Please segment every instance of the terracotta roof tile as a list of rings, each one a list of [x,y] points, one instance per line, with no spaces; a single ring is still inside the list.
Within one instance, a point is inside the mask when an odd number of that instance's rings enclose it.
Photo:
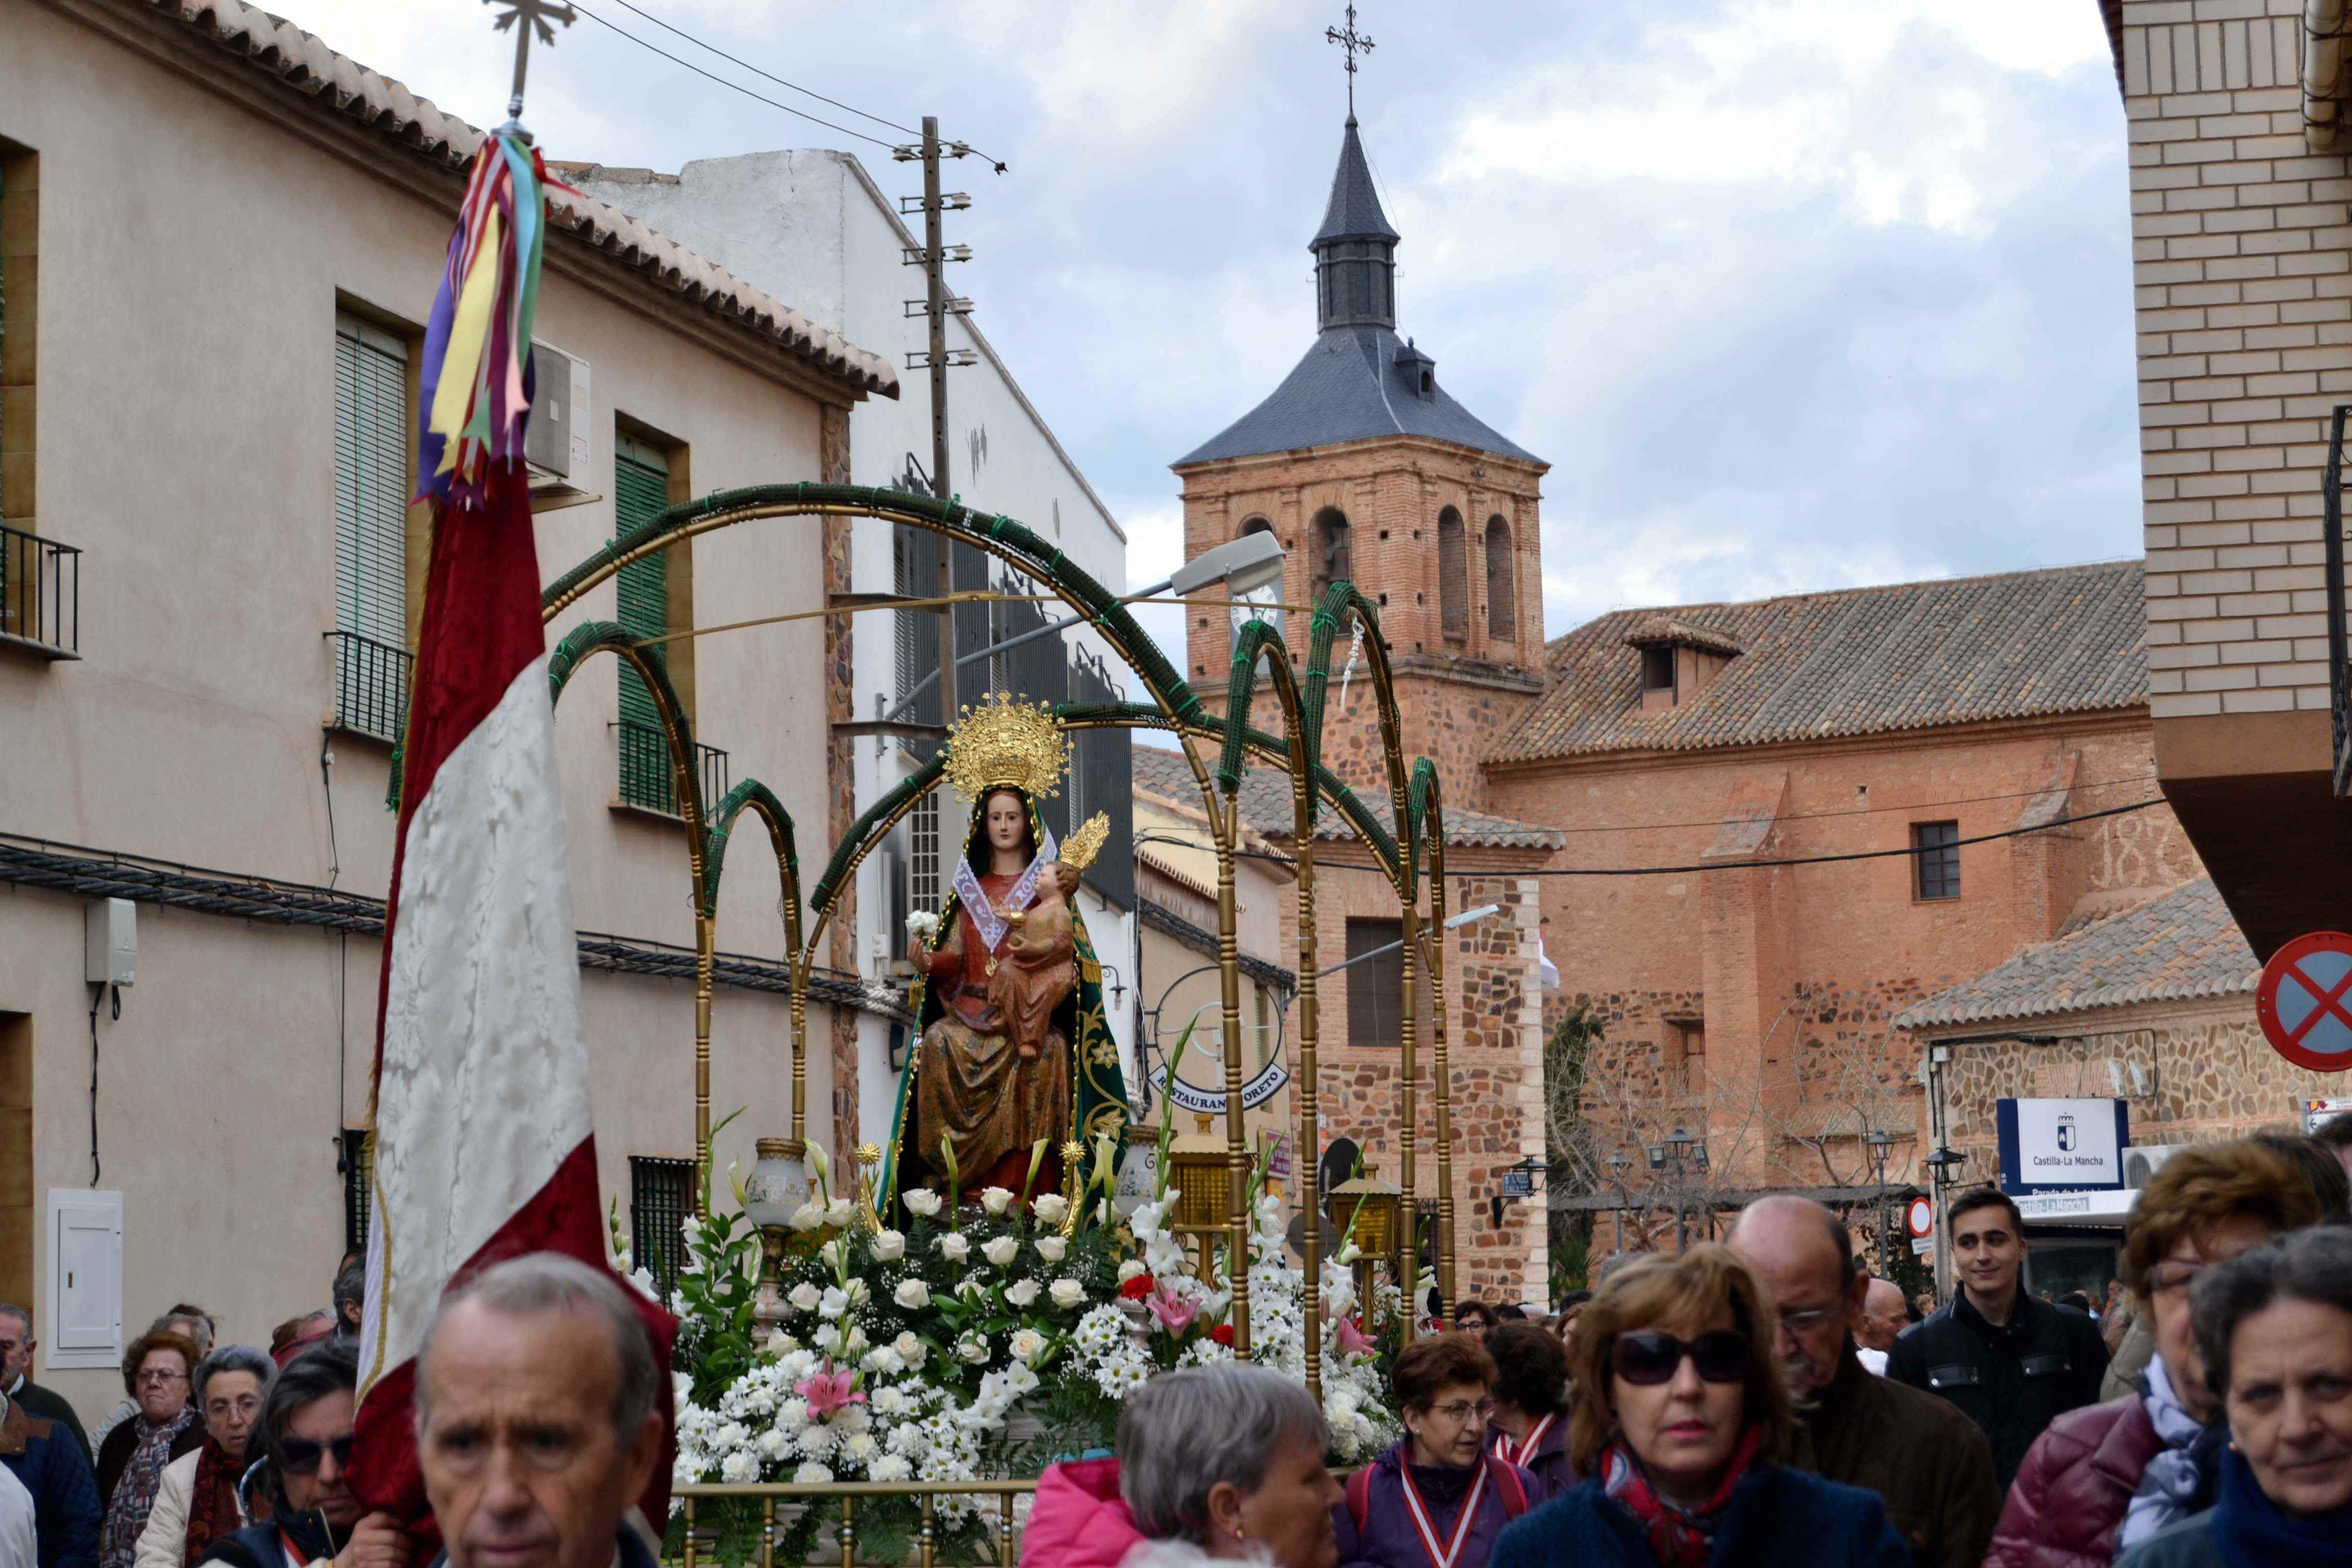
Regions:
[[[1699,605],[1611,612],[1554,640],[1547,648],[1548,689],[1494,753],[1502,762],[1630,751],[1689,750],[1792,742],[2051,714],[2128,709],[2147,700],[2142,564],[2134,561],[1805,595],[1744,603]],[[1700,692],[1677,708],[1643,710],[1641,654],[1627,642],[1663,618],[1737,643],[1743,650]]]
[[[2261,966],[2209,878],[2200,878],[2154,900],[2046,943],[2035,944],[1986,973],[1926,998],[1896,1016],[1897,1026],[1914,1029],[2000,1020],[2037,1018],[2123,1005],[2252,994]]]
[[[1564,836],[1551,829],[1459,808],[1446,810],[1447,846],[1549,850],[1563,847]],[[1260,764],[1245,773],[1239,796],[1244,821],[1254,830],[1269,838],[1289,838],[1296,823],[1287,775]],[[1169,749],[1139,744],[1133,747],[1133,780],[1137,786],[1176,800],[1198,802],[1198,785],[1181,753]],[[1355,836],[1342,817],[1326,808],[1318,817],[1317,841],[1351,840]],[[1393,816],[1385,792],[1359,788],[1357,794],[1379,822],[1393,834]]]
[[[404,85],[362,66],[289,22],[236,0],[134,0],[150,10],[180,22],[192,37],[236,55],[292,90],[311,98],[439,165],[463,172],[485,133],[411,92]],[[549,191],[550,226],[633,268],[651,284],[703,306],[715,316],[866,392],[898,396],[898,376],[889,362],[852,344],[616,208],[589,196]]]

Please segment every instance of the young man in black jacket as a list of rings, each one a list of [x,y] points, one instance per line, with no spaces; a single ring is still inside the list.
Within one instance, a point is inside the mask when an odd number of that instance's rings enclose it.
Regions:
[[[2019,1210],[2006,1194],[1989,1185],[1962,1194],[1949,1206],[1947,1227],[1960,1288],[1947,1305],[1898,1339],[1888,1357],[1886,1376],[1946,1398],[1974,1421],[1991,1442],[1999,1485],[2007,1488],[2034,1439],[2061,1413],[2096,1402],[2109,1355],[2094,1321],[2086,1314],[2035,1299],[2020,1287],[2025,1248]]]

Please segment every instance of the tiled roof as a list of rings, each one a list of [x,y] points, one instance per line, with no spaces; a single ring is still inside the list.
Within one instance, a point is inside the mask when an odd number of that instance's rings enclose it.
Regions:
[[[1697,626],[1666,614],[1655,614],[1638,620],[1622,635],[1624,645],[1636,647],[1682,645],[1728,656],[1737,656],[1745,650],[1738,640],[1720,631]]]
[[[1336,167],[1326,215],[1311,244],[1339,238],[1378,238],[1394,241],[1401,237],[1390,225],[1380,203],[1362,149],[1357,121],[1351,113],[1345,125],[1341,155]]]
[[[403,84],[363,67],[291,23],[237,0],[132,0],[135,4],[182,24],[192,38],[237,56],[257,72],[382,135],[384,140],[440,166],[462,173],[479,146],[485,133],[411,92]],[[887,360],[860,349],[604,202],[551,189],[547,196],[551,227],[635,269],[650,285],[706,307],[714,316],[865,392],[898,396],[898,374]]]
[[[1565,844],[1564,836],[1555,830],[1451,806],[1445,811],[1447,846],[1547,850],[1557,850]],[[1255,765],[1244,774],[1239,796],[1243,819],[1250,827],[1266,837],[1289,838],[1296,824],[1287,774],[1265,765]],[[1133,779],[1135,786],[1180,802],[1198,802],[1198,786],[1181,752],[1165,748],[1138,744],[1133,747]],[[1392,834],[1395,826],[1385,789],[1359,788],[1356,794],[1380,823]],[[1351,840],[1355,836],[1346,820],[1327,807],[1318,816],[1317,840]]]
[[[1921,1001],[1896,1016],[1896,1026],[1912,1029],[2013,1019],[2029,1019],[2124,1005],[2252,994],[2261,966],[2209,878],[2200,878],[2154,900],[2057,940],[2029,948],[1998,968]]]
[[[2129,709],[2147,700],[2141,563],[2133,561],[1804,595],[1759,601],[1611,612],[1555,639],[1546,650],[1548,689],[1493,754],[1500,762],[1643,750],[1694,750],[1793,742],[2044,715]],[[1742,650],[1701,690],[1675,708],[1643,710],[1641,656],[1627,636],[1663,616],[1736,643]]]
[[[1484,424],[1454,399],[1440,380],[1425,401],[1417,385],[1420,358],[1392,329],[1365,326],[1326,329],[1273,394],[1238,421],[1171,466],[1178,468],[1199,463],[1399,435],[1420,436],[1529,463],[1543,462]],[[1412,364],[1400,364],[1400,353],[1415,355]]]

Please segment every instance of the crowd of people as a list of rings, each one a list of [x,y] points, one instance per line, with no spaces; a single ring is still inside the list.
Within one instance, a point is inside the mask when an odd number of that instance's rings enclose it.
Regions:
[[[69,1404],[29,1380],[35,1323],[27,1310],[0,1302],[0,1568],[655,1568],[656,1547],[635,1506],[662,1457],[659,1365],[651,1336],[626,1290],[608,1270],[548,1253],[499,1263],[446,1297],[422,1346],[415,1390],[418,1463],[440,1553],[388,1514],[364,1511],[351,1485],[362,1277],[349,1264],[337,1275],[334,1307],[281,1324],[274,1351],[214,1343],[214,1321],[194,1307],[176,1306],[131,1343],[121,1363],[126,1399],[86,1438]]]
[[[1406,1433],[1394,1447],[1340,1480],[1323,1468],[1323,1416],[1295,1384],[1267,1369],[1222,1365],[1162,1373],[1128,1403],[1115,1456],[1059,1463],[1043,1477],[1022,1552],[1023,1568],[1184,1568],[1202,1558],[1245,1559],[1283,1568],[2326,1568],[2352,1558],[2352,1126],[2319,1139],[2279,1134],[2180,1149],[2137,1196],[2114,1289],[2053,1300],[2024,1289],[2025,1227],[2014,1202],[1990,1185],[1958,1194],[1945,1214],[1958,1283],[1948,1301],[1917,1300],[1863,1268],[1845,1223],[1820,1203],[1781,1194],[1751,1203],[1720,1244],[1616,1258],[1550,1314],[1465,1300],[1451,1331],[1420,1338],[1396,1356],[1390,1379]]]

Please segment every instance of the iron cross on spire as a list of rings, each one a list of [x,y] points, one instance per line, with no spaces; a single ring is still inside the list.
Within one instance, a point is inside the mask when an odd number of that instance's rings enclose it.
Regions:
[[[534,32],[541,43],[552,47],[556,35],[551,20],[567,26],[576,20],[576,13],[567,0],[484,0],[485,4],[506,8],[494,23],[494,31],[514,30],[516,37],[515,64],[509,109],[509,127],[529,138],[519,123],[523,105],[529,51]]]
[[[1355,27],[1357,12],[1352,1],[1346,7],[1346,28],[1327,27],[1327,41],[1342,46],[1347,57],[1345,68],[1348,79],[1349,115],[1351,121],[1354,118],[1353,91],[1354,77],[1359,68],[1356,58],[1359,52],[1368,55],[1374,48],[1374,41],[1368,36],[1360,34]]]

